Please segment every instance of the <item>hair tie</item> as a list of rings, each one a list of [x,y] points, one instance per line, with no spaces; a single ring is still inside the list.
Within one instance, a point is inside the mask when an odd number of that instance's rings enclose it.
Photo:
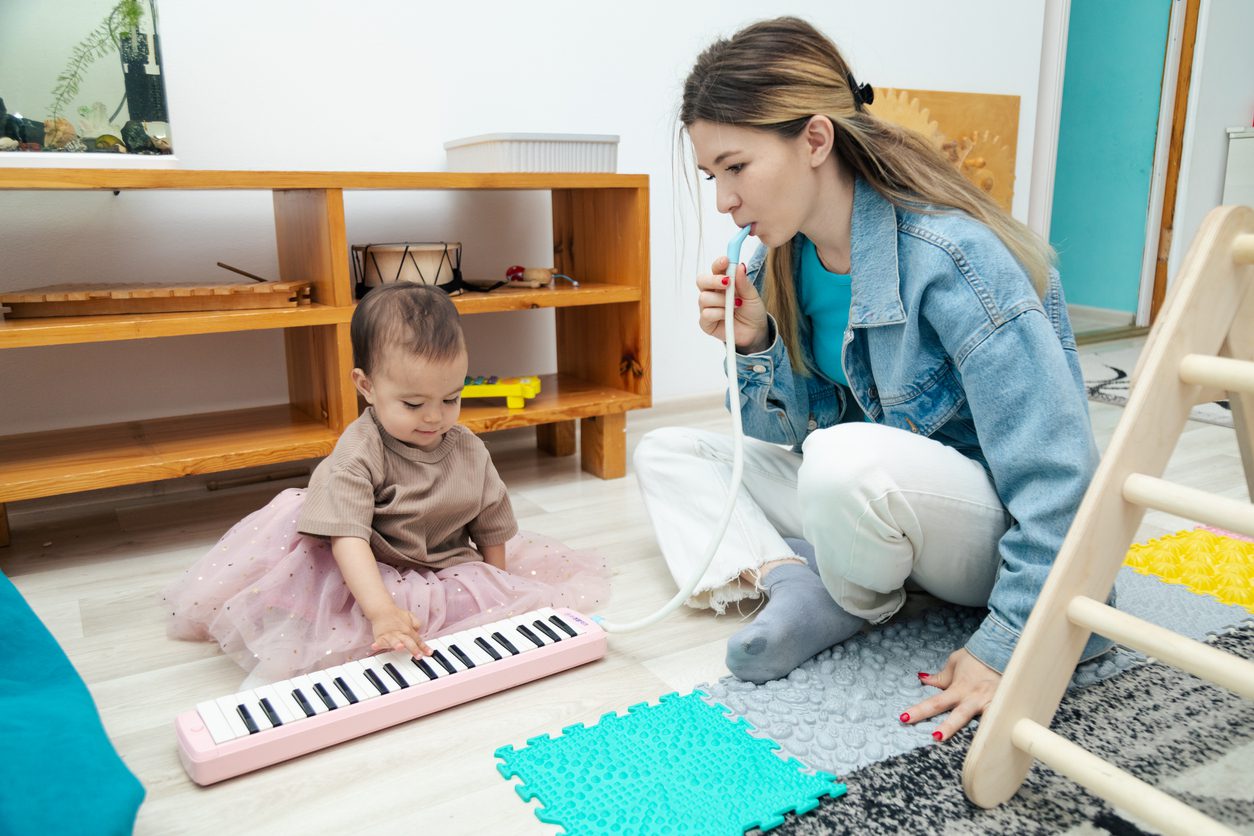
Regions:
[[[855,107],[859,109],[873,103],[874,99],[874,88],[868,83],[859,86],[851,73],[847,75],[847,80],[855,103]]]

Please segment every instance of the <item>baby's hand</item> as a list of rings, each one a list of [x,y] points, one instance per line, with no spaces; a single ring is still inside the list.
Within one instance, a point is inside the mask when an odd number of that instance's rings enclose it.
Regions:
[[[420,633],[421,623],[412,612],[393,606],[371,618],[374,639],[372,650],[376,652],[386,650],[407,651],[413,656],[431,655],[431,650],[422,640]]]

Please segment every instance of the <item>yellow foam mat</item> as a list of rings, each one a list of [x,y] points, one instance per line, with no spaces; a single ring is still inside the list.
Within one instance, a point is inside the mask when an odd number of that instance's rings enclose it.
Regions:
[[[1211,596],[1225,604],[1241,606],[1254,613],[1254,543],[1220,535],[1207,530],[1198,529],[1181,531],[1171,535],[1131,546],[1124,564],[1141,574],[1156,576],[1165,582],[1183,585],[1193,592]]]

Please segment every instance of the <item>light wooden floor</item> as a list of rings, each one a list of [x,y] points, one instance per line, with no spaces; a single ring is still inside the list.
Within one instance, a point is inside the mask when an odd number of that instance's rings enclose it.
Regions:
[[[37,514],[15,505],[13,545],[0,551],[0,565],[55,635],[91,689],[112,740],[149,792],[136,825],[139,834],[206,833],[549,833],[495,770],[494,749],[576,723],[594,723],[602,714],[723,676],[724,643],[739,621],[687,610],[644,632],[613,636],[605,660],[210,788],[192,785],[177,760],[172,719],[199,701],[237,691],[243,673],[212,646],[167,640],[159,589],[212,545],[231,524],[292,483],[275,482],[175,499],[111,499],[109,491],[36,506]],[[604,552],[614,568],[614,594],[605,614],[619,621],[641,616],[672,596],[675,587],[659,558],[633,476],[604,482],[579,471],[577,457],[553,459],[534,451],[531,431],[512,431],[486,436],[524,528]],[[1233,497],[1247,498],[1234,436],[1226,429],[1191,421],[1168,471],[1168,478]],[[729,426],[718,396],[630,414],[628,421],[630,448],[652,427],[681,424],[724,430]],[[1096,434],[1103,449],[1122,411],[1118,407],[1090,403]],[[1155,512],[1146,518],[1142,539],[1193,525]]]

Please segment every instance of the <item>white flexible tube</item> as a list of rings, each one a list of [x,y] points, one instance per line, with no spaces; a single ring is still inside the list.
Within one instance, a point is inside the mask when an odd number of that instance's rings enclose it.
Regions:
[[[609,622],[596,615],[592,619],[608,632],[628,632],[638,630],[656,623],[678,609],[691,595],[709,567],[722,540],[734,509],[742,478],[743,466],[743,434],[739,392],[737,355],[734,336],[735,276],[742,246],[749,233],[749,226],[739,230],[727,247],[728,266],[726,274],[730,280],[725,295],[724,321],[729,402],[733,428],[733,470],[726,503],[700,565],[688,582],[674,597],[651,615],[626,623]]]

